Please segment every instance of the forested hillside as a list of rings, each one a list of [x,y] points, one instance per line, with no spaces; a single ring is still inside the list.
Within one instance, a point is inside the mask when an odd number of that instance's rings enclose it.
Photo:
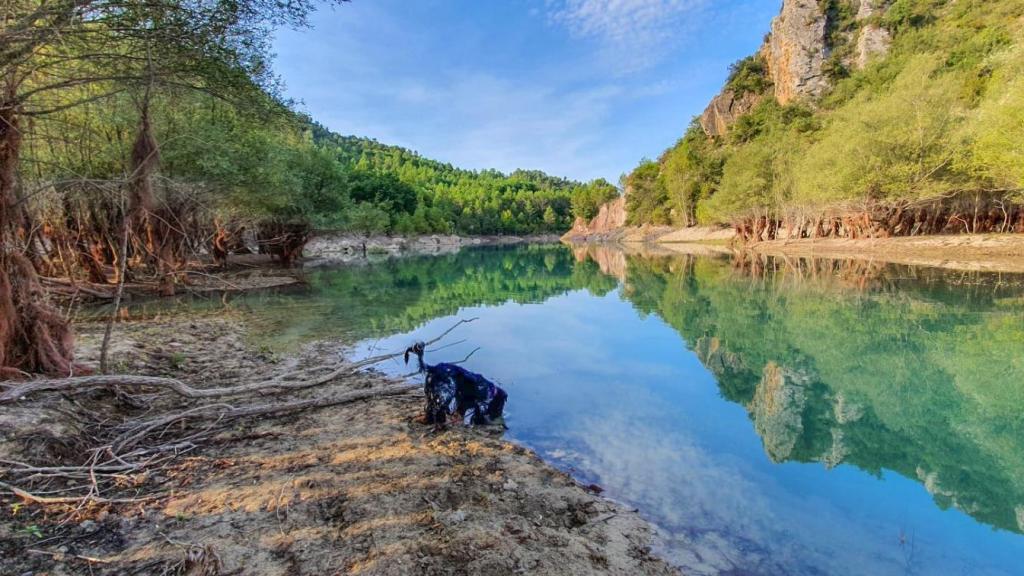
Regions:
[[[337,192],[345,209],[315,212],[314,219],[322,227],[345,228],[375,232],[416,233],[439,232],[469,234],[519,234],[563,232],[571,225],[574,216],[591,217],[601,203],[618,194],[618,190],[606,181],[598,180],[586,184],[548,175],[539,171],[517,170],[507,175],[495,170],[471,171],[425,158],[404,148],[382,144],[370,139],[335,134],[314,123],[311,128],[313,144],[338,163],[343,176]]]
[[[1024,2],[1016,0],[785,0],[761,51],[733,65],[727,85],[679,141],[656,161],[643,161],[626,179],[631,224],[732,224],[744,238],[840,236],[853,237],[975,232],[1024,231]]]

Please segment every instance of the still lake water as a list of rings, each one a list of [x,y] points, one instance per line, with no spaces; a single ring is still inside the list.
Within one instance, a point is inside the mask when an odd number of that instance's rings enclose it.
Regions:
[[[308,292],[243,297],[260,313],[262,329],[278,345],[287,346],[318,338],[344,337],[360,341],[358,352],[401,350],[414,341],[434,337],[459,318],[480,318],[449,336],[448,342],[465,341],[426,358],[429,362],[456,361],[478,346],[467,367],[502,383],[509,393],[508,435],[584,481],[599,483],[610,497],[635,507],[659,529],[659,552],[692,574],[1024,575],[1024,278],[851,262],[791,261],[738,262],[709,256],[628,256],[605,248],[574,251],[559,245],[467,250],[455,255],[407,258],[358,267],[312,271]],[[383,368],[396,374],[408,371],[397,363]]]

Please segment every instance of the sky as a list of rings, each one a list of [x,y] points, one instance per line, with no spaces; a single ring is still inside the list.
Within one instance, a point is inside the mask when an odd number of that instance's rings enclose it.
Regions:
[[[298,108],[339,134],[364,136],[417,151],[424,156],[469,169],[540,169],[550,174],[584,181],[602,177],[614,182],[645,158],[654,158],[681,137],[693,116],[698,115],[723,84],[730,63],[757,51],[781,2],[773,0],[354,0],[337,7],[322,7],[310,19],[311,28],[278,31],[274,37],[275,69],[284,81],[286,95],[299,102]]]

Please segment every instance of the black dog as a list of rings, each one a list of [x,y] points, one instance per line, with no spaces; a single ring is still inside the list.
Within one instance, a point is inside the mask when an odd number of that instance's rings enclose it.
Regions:
[[[423,359],[425,344],[419,342],[405,350],[405,361],[408,365],[410,354],[416,355],[419,371],[426,374],[424,388],[426,396],[425,415],[427,423],[444,424],[452,414],[457,414],[467,424],[486,424],[502,416],[508,393],[481,375],[467,370],[455,364],[445,363],[430,365],[426,364]]]

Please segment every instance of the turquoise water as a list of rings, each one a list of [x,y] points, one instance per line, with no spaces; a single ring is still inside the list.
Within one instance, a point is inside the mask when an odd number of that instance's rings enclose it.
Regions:
[[[416,339],[429,339],[461,318],[479,318],[451,335],[449,342],[465,341],[427,358],[433,362],[458,360],[479,346],[467,366],[501,382],[509,392],[508,435],[584,481],[600,484],[608,496],[634,506],[659,529],[659,552],[692,574],[1024,575],[1024,288],[1020,277],[951,272],[853,262],[746,260],[688,256],[630,256],[607,250],[574,253],[565,247],[469,250],[456,255],[405,259],[355,268],[313,271],[307,292],[245,297],[261,315],[266,333],[285,345],[323,337],[356,338],[360,352],[403,349]],[[383,368],[398,374],[405,368],[395,363]]]

